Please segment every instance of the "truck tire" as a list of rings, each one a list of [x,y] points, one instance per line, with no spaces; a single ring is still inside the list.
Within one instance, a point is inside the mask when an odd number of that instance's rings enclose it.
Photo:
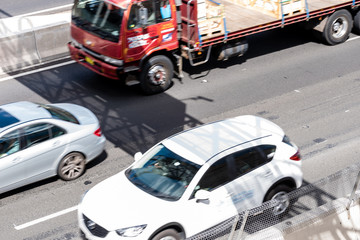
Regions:
[[[173,65],[169,58],[163,55],[159,55],[150,58],[146,63],[140,73],[140,80],[139,78],[141,88],[144,93],[149,95],[164,92],[169,88],[172,81],[173,73]]]
[[[334,45],[345,42],[349,36],[350,32],[352,29],[353,24],[352,17],[349,11],[343,9],[338,11],[337,11],[330,15],[327,21],[322,34],[322,37],[325,42],[326,43],[330,45]]]
[[[354,33],[359,34],[360,36],[360,10],[355,14],[354,19]]]

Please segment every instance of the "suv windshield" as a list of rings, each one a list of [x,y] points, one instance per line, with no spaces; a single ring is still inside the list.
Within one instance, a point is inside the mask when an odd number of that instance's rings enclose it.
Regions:
[[[141,189],[150,194],[166,200],[175,201],[179,199],[182,195],[198,170],[199,170],[200,166],[181,157],[160,144],[152,149],[139,160],[130,168],[126,172],[126,176],[130,181]]]
[[[102,38],[114,42],[119,42],[119,33],[121,26],[123,16],[125,9],[106,1],[102,0],[75,0],[72,12],[72,19],[74,24],[78,27],[84,30]]]

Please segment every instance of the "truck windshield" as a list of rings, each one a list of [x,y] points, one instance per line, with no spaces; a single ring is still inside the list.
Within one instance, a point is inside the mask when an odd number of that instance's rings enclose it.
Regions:
[[[127,178],[135,185],[144,191],[159,198],[170,201],[177,201],[182,195],[198,170],[200,166],[183,158],[165,147],[166,146],[160,144],[147,153],[130,168],[126,172]]]
[[[118,42],[119,38],[122,20],[125,9],[106,1],[102,0],[75,0],[72,12],[72,22],[78,27],[84,30],[102,38],[114,42]]]

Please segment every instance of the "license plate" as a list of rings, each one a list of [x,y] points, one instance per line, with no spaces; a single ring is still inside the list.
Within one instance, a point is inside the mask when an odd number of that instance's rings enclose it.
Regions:
[[[94,61],[90,58],[89,57],[85,57],[85,61],[89,63],[90,65],[94,65]]]

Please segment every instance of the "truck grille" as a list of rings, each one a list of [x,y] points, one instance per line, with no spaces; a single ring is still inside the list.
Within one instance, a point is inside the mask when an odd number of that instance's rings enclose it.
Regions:
[[[83,214],[84,223],[86,227],[91,233],[92,234],[97,237],[104,238],[108,233],[108,231],[104,228],[94,222],[90,219],[84,215]]]

